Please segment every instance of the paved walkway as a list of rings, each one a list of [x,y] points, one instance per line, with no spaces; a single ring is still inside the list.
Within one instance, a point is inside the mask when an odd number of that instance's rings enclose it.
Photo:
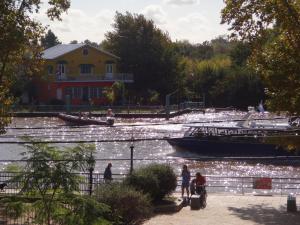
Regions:
[[[299,195],[298,198],[298,212],[294,213],[286,212],[286,207],[287,197],[275,196],[239,196],[235,195],[231,196],[227,195],[217,195],[209,194],[207,201],[207,207],[202,210],[190,210],[190,207],[184,207],[180,212],[167,215],[158,215],[145,222],[144,225],[300,225],[300,218]]]

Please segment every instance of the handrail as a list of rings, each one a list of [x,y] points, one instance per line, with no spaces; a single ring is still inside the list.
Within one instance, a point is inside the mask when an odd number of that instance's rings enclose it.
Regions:
[[[205,175],[206,179],[207,177],[209,181],[227,181],[231,179],[235,179],[230,181],[238,181],[239,179],[243,179],[244,181],[244,183],[253,183],[249,181],[250,182],[245,181],[245,179],[251,179],[262,178],[267,177],[272,179],[274,184],[280,184],[283,182],[275,182],[273,181],[284,180],[299,180],[299,182],[293,183],[295,182],[290,182],[287,184],[295,184],[300,185],[300,177],[283,177],[263,176],[229,176],[211,175]],[[2,162],[24,162],[29,160],[0,160],[0,164]],[[16,174],[19,172],[8,171],[2,170],[1,172],[0,170],[0,174],[6,173],[11,174]],[[125,173],[113,173],[113,175],[118,176],[125,176],[129,174]],[[74,174],[88,174],[88,172],[78,172]],[[181,181],[181,175],[179,174],[177,174],[178,179],[176,180]],[[114,160],[112,159],[102,159],[105,161]],[[93,173],[99,175],[103,175],[103,173]],[[64,160],[55,160],[58,161],[66,161]],[[208,178],[214,178],[217,180],[210,179]],[[191,176],[192,178],[196,176]],[[96,161],[100,161],[98,160],[96,159]]]
[[[243,194],[255,192],[259,194],[260,190],[254,189],[253,183],[253,179],[261,177],[249,177],[227,176],[229,177],[222,176],[210,175],[206,175],[207,179],[207,188],[208,192],[228,192],[239,193]],[[268,190],[263,190],[262,189],[263,193],[267,192],[271,194],[278,194],[282,195],[289,194],[292,190],[292,193],[296,194],[300,194],[300,183],[291,182],[284,181],[285,186],[283,183],[283,179],[298,180],[300,182],[300,178],[284,178],[278,177],[276,178],[272,178],[272,189]],[[74,174],[76,174],[84,177],[80,184],[80,190],[84,193],[89,191],[88,187],[89,183],[89,179],[88,179],[91,174],[87,172],[79,172]],[[103,173],[92,173],[92,179],[93,185],[98,185],[103,183]],[[14,194],[19,192],[21,183],[11,183],[7,189],[7,194]],[[15,172],[6,172],[2,171],[0,174],[0,183],[7,181],[15,175],[13,174],[19,174]],[[113,173],[114,180],[118,181],[122,181],[128,174]],[[175,191],[180,191],[181,181],[180,176],[178,176],[177,183],[177,190]],[[231,178],[238,178],[237,180],[229,182]],[[251,178],[248,182],[247,178]],[[220,177],[222,179],[215,179]],[[213,177],[214,179],[209,179]]]
[[[134,158],[131,160],[136,161],[151,161],[155,162],[160,161],[175,161],[177,160],[193,161],[221,160],[248,160],[277,160],[285,160],[283,159],[290,160],[300,160],[300,156],[276,156],[272,157],[188,157],[182,158],[178,157],[162,158]],[[130,158],[95,158],[95,161],[129,161],[132,159]],[[25,162],[29,160],[27,159],[2,159],[1,161],[0,159],[0,163],[15,162]],[[69,160],[54,160],[57,161],[71,161]],[[248,177],[251,178],[251,177],[252,176]],[[281,178],[284,179],[286,178]]]

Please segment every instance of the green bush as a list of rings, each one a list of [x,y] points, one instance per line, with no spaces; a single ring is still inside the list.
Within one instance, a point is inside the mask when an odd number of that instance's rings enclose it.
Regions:
[[[151,215],[152,211],[152,206],[150,201],[148,197],[142,193],[137,191],[133,188],[122,184],[114,183],[102,185],[95,190],[95,194],[97,201],[105,204],[109,205],[112,211],[113,216],[117,221],[114,222],[117,224],[137,224]]]
[[[133,172],[133,174],[127,177],[124,182],[128,185],[132,186],[136,189],[141,191],[146,194],[149,194],[153,201],[157,201],[162,200],[165,196],[170,194],[176,189],[177,185],[177,179],[176,175],[171,167],[167,165],[161,164],[151,164],[141,168]]]
[[[113,220],[113,216],[111,215],[111,211],[109,206],[103,203],[99,203],[94,199],[90,197],[86,196],[80,196],[71,194],[68,196],[64,196],[62,200],[66,202],[63,203],[67,203],[68,207],[64,204],[56,204],[54,211],[53,220],[59,224],[64,225],[112,225],[114,221]]]

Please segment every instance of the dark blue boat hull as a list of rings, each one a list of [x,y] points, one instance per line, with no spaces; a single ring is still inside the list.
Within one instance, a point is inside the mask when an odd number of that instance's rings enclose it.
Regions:
[[[290,152],[283,149],[275,145],[257,142],[248,142],[228,141],[220,140],[217,138],[213,139],[197,138],[193,138],[186,137],[182,138],[174,138],[166,139],[170,144],[176,148],[195,152],[201,155],[206,156],[215,156],[238,157],[247,157],[254,156],[258,157],[271,156],[291,156],[296,155],[295,152]]]

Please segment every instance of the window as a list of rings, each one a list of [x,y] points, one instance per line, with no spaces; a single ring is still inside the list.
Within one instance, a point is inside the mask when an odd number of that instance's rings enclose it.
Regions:
[[[90,53],[89,52],[87,48],[84,48],[82,53],[84,53],[82,54],[86,56]]]
[[[113,73],[113,64],[109,63],[111,64],[106,64],[106,73]]]
[[[58,63],[60,64],[57,64],[57,75],[65,75],[66,64],[62,63]]]
[[[77,98],[81,98],[82,96],[82,88],[80,87],[74,87],[73,90],[73,96],[71,97]]]
[[[90,97],[93,98],[98,98],[98,91],[97,87],[90,87]]]
[[[92,72],[92,65],[90,64],[81,64],[80,67],[80,73],[83,74],[91,74]]]
[[[48,73],[49,74],[53,74],[53,66],[49,66],[47,67]]]
[[[90,92],[90,98],[98,98],[102,97],[102,88],[100,87],[91,87],[89,88]]]

